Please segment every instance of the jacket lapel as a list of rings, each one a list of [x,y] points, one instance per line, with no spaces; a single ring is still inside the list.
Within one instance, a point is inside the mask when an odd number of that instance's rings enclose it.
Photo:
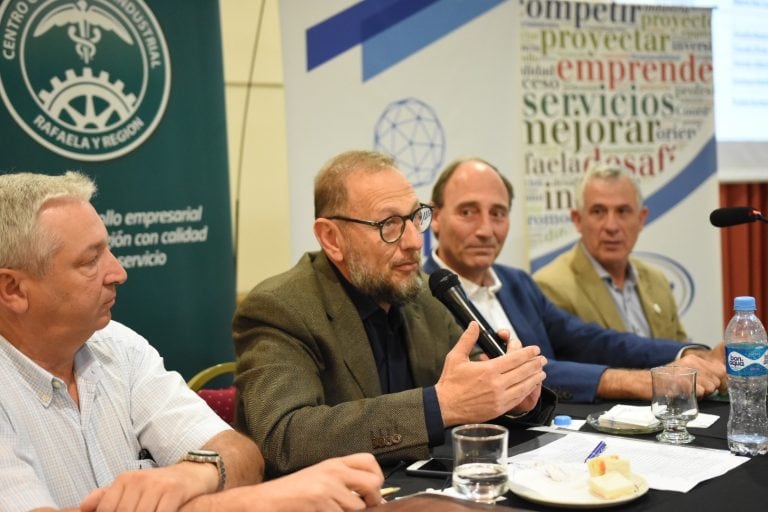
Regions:
[[[406,341],[410,366],[415,385],[420,387],[433,385],[439,376],[435,374],[435,368],[442,368],[444,355],[438,352],[436,343],[416,342],[420,340],[429,339],[434,335],[427,330],[428,323],[424,318],[424,311],[419,303],[412,303],[403,308]]]
[[[625,327],[617,308],[605,284],[600,278],[587,257],[583,252],[583,249],[579,243],[573,248],[574,254],[572,265],[572,269],[577,276],[577,280],[583,284],[584,292],[583,294],[593,307],[593,309],[601,318],[603,324],[610,328],[615,330],[624,331]]]
[[[336,336],[336,340],[344,354],[344,360],[347,368],[359,386],[364,396],[372,397],[381,395],[381,389],[374,357],[364,327],[357,311],[338,279],[325,254],[320,252],[314,263],[320,280],[320,290],[323,295],[323,301],[329,321]]]
[[[651,336],[655,338],[660,337],[659,333],[663,327],[662,325],[661,308],[653,299],[650,292],[652,286],[647,273],[642,265],[638,264],[633,259],[633,265],[637,273],[638,289],[637,289],[640,299],[645,317],[649,325]]]
[[[501,305],[523,346],[534,344],[537,336],[534,330],[529,323],[524,312],[519,308],[518,303],[524,304],[526,300],[524,297],[522,300],[515,299],[518,294],[517,287],[517,283],[507,279],[500,271],[495,271],[502,283],[502,288],[498,291],[497,296]]]

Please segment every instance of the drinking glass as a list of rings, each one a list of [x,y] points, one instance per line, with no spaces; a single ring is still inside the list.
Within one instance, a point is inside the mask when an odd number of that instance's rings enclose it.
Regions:
[[[507,489],[508,475],[506,461],[507,457],[508,431],[505,427],[491,424],[470,424],[456,427],[452,431],[454,459],[455,459],[452,480],[453,488],[460,494],[475,501],[485,503],[494,503],[497,497],[505,493]]]
[[[660,420],[664,428],[657,436],[657,440],[667,443],[676,444],[688,444],[696,438],[686,430],[686,425],[698,415],[698,407],[696,397],[696,383],[697,369],[678,366],[664,366],[651,369],[652,385],[652,399],[651,408],[654,416]]]

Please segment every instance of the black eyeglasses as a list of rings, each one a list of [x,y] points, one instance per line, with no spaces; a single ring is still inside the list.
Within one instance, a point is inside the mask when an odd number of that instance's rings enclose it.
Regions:
[[[381,239],[386,243],[396,243],[402,236],[404,232],[407,219],[411,221],[419,233],[423,233],[429,228],[432,216],[432,207],[421,203],[418,208],[408,215],[393,215],[381,221],[374,221],[355,219],[337,215],[325,218],[332,220],[339,220],[363,224],[375,227],[379,229]]]

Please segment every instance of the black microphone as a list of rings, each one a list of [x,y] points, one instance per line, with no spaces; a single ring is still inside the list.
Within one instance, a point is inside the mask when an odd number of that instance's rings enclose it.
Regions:
[[[758,220],[768,221],[758,210],[750,206],[736,206],[734,207],[726,207],[717,209],[711,212],[710,217],[710,221],[713,226],[720,227],[727,227],[741,224],[754,222]]]
[[[478,343],[488,357],[493,358],[505,355],[504,343],[468,298],[456,274],[446,269],[440,269],[431,274],[429,281],[429,286],[432,294],[448,308],[460,324],[466,329],[472,320],[478,323],[480,329]]]

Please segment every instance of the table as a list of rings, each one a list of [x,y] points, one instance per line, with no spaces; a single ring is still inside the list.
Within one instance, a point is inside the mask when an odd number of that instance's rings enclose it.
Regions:
[[[724,475],[701,483],[687,493],[651,490],[645,495],[636,500],[611,509],[626,511],[691,511],[700,512],[713,511],[722,512],[763,511],[768,509],[768,456],[758,456]],[[729,403],[710,400],[705,400],[699,403],[700,412],[715,414],[721,417],[708,429],[690,429],[696,437],[692,446],[722,449],[727,449],[726,426],[729,410]],[[435,478],[413,477],[405,474],[405,462],[397,466],[383,468],[387,477],[384,485],[401,487],[401,491],[389,499],[419,492],[428,488],[441,489],[451,485],[450,478]],[[470,506],[466,508],[445,508],[444,501],[435,501],[438,497],[425,497],[421,495],[417,503],[412,499],[399,504],[396,500],[377,508],[384,512],[426,510],[476,510]],[[577,419],[584,419],[590,413],[610,409],[616,402],[603,402],[595,404],[559,404],[555,414],[566,414]],[[563,509],[544,506],[527,501],[509,492],[506,500],[497,504],[496,510],[508,509],[546,511]],[[511,430],[510,435],[510,454],[520,450],[520,445],[532,443],[543,433],[529,430]],[[444,445],[433,449],[435,456],[450,456],[450,446]],[[655,440],[655,434],[631,436],[638,439]],[[595,432],[588,424],[581,430]],[[649,405],[646,403],[624,402],[631,405]]]
[[[497,506],[489,505],[485,505],[472,502],[465,500],[456,499],[441,495],[431,495],[419,494],[421,495],[410,496],[400,500],[396,500],[380,506],[374,507],[368,510],[379,512],[419,512],[428,511],[451,512],[471,512],[481,510],[489,511],[494,510],[498,512]],[[504,508],[505,512],[522,509]]]

